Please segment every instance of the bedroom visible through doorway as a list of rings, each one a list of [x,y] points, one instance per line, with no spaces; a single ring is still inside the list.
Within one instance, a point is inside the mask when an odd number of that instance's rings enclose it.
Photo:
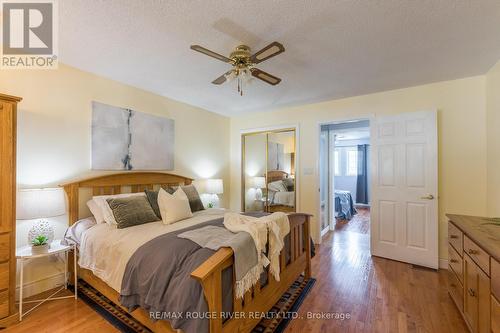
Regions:
[[[320,211],[321,232],[322,236],[331,230],[351,231],[367,235],[370,234],[370,162],[370,125],[369,120],[356,120],[336,123],[321,124],[320,129]]]

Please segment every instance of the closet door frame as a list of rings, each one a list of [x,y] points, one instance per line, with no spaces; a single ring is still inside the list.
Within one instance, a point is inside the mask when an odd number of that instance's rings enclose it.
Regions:
[[[283,125],[275,126],[244,129],[240,131],[240,174],[241,178],[240,183],[241,200],[240,198],[241,211],[245,212],[245,146],[245,142],[244,138],[247,136],[266,133],[266,163],[265,168],[266,188],[267,184],[268,145],[267,145],[269,133],[277,133],[281,132],[294,131],[295,135],[294,146],[295,153],[294,154],[294,171],[295,179],[294,177],[295,191],[295,212],[300,212],[300,199],[299,201],[300,186],[299,178],[300,166],[299,160],[300,154],[300,141],[299,124],[294,124],[292,125]]]

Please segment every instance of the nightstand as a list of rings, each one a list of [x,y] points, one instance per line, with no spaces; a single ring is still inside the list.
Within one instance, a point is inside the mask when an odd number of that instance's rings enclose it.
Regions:
[[[74,272],[76,272],[77,266],[76,268],[77,262],[76,251],[74,246],[70,246],[62,245],[60,240],[54,240],[50,245],[50,247],[47,252],[41,253],[32,253],[31,246],[26,246],[16,249],[16,258],[20,264],[20,278],[19,311],[19,321],[22,321],[22,318],[43,303],[49,300],[54,300],[70,298],[77,299],[77,274],[74,274],[74,295],[55,297],[59,292],[67,288],[68,274],[68,255],[69,251],[73,250],[74,260]],[[23,288],[24,268],[25,262],[35,259],[54,255],[60,253],[64,253],[65,261],[65,268],[64,283],[60,288],[44,299],[27,301],[23,302]],[[23,303],[39,303],[24,313],[23,312]]]

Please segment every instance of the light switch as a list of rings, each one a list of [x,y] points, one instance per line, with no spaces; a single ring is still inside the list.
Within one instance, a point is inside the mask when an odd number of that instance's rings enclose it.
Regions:
[[[314,173],[314,169],[310,167],[305,167],[307,168],[303,168],[303,175],[313,175]]]

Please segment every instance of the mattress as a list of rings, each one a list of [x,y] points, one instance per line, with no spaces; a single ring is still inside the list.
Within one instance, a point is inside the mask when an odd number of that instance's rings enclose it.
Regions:
[[[83,268],[91,270],[96,276],[105,282],[112,288],[118,292],[121,292],[121,285],[126,266],[130,258],[138,248],[155,237],[192,226],[224,216],[227,211],[223,209],[212,208],[194,213],[192,217],[167,226],[160,221],[140,225],[122,229],[118,229],[114,226],[104,223],[97,224],[84,232],[82,236],[80,247],[78,264]]]

